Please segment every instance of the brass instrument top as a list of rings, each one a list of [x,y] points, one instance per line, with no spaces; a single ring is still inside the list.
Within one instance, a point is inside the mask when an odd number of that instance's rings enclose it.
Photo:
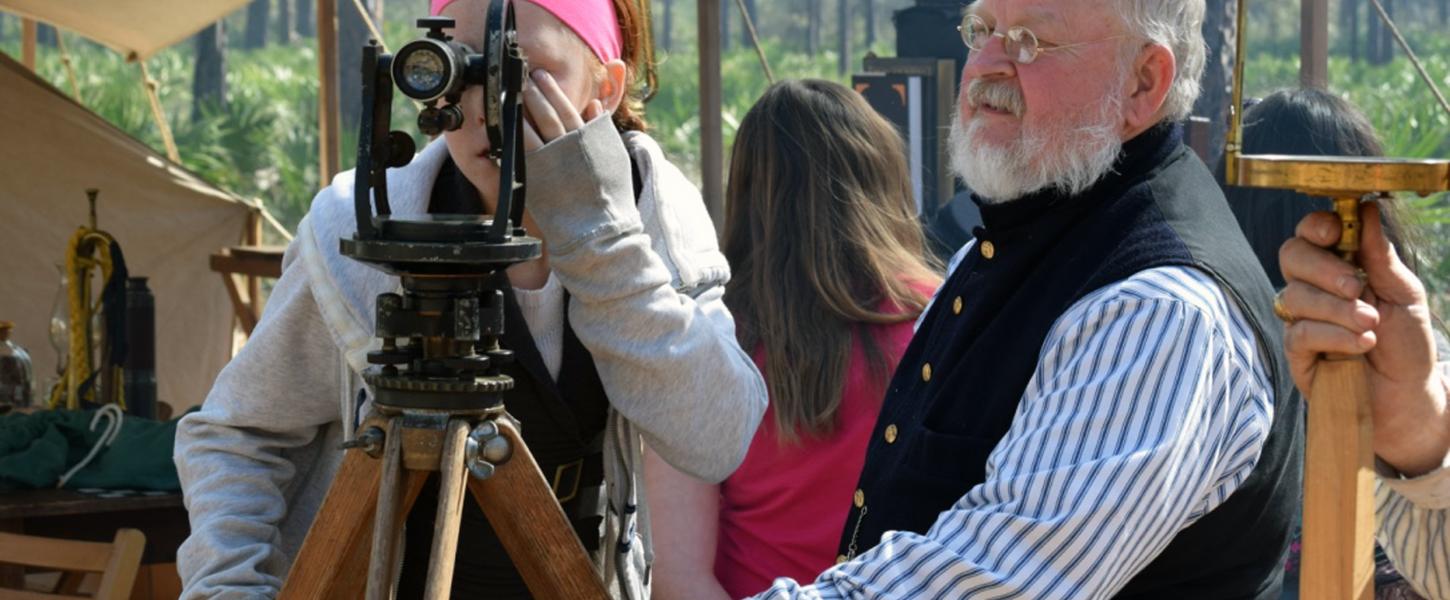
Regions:
[[[1365,157],[1330,157],[1274,155],[1237,155],[1237,185],[1249,187],[1292,189],[1311,195],[1335,197],[1358,197],[1373,192],[1409,191],[1424,195],[1450,190],[1450,160]]]

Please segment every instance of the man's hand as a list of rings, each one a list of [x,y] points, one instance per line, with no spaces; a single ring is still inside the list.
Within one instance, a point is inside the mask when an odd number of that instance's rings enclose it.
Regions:
[[[604,112],[601,102],[596,99],[589,100],[581,111],[577,109],[548,72],[541,69],[535,69],[530,74],[530,80],[523,90],[523,102],[527,116],[524,129],[526,152],[532,152],[555,139],[578,129]]]
[[[1282,293],[1283,308],[1295,319],[1285,324],[1284,347],[1295,384],[1308,398],[1322,353],[1363,354],[1367,360],[1374,425],[1374,448],[1377,455],[1406,475],[1419,475],[1440,467],[1450,446],[1450,418],[1447,414],[1445,389],[1438,368],[1425,286],[1399,258],[1385,236],[1377,204],[1367,203],[1360,207],[1364,227],[1358,259],[1365,274],[1364,278],[1328,249],[1338,242],[1342,223],[1333,213],[1317,212],[1306,216],[1298,225],[1295,236],[1280,248],[1280,264],[1287,284]]]

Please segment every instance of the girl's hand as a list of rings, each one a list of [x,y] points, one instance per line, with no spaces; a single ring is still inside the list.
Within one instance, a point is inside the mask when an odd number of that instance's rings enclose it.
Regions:
[[[565,94],[551,75],[542,69],[535,69],[530,74],[530,81],[523,90],[523,101],[526,117],[524,128],[525,150],[530,153],[552,141],[582,127],[603,113],[602,103],[597,99],[591,99],[585,105],[582,115]]]

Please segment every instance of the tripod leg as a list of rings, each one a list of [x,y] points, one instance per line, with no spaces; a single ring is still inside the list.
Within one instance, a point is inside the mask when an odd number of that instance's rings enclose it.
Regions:
[[[394,555],[399,508],[400,479],[402,475],[402,452],[401,419],[394,418],[389,420],[389,426],[386,436],[381,468],[381,477],[377,494],[377,508],[374,515],[372,543],[369,564],[366,600],[388,600],[392,593]]]
[[[328,597],[328,591],[334,589],[342,576],[348,573],[347,562],[352,547],[365,547],[365,531],[375,509],[378,487],[377,461],[359,449],[348,450],[298,554],[295,559],[279,597],[283,600],[309,600]]]
[[[461,519],[463,496],[465,489],[464,479],[469,475],[464,463],[464,449],[470,426],[467,421],[457,419],[449,421],[440,466],[440,485],[437,514],[434,525],[432,557],[427,574],[425,600],[447,600],[450,594]]]
[[[530,592],[537,598],[608,599],[605,588],[518,431],[507,419],[496,419],[495,423],[512,448],[512,457],[497,467],[492,477],[482,480],[470,477],[468,481],[471,494],[482,509],[523,578]]]

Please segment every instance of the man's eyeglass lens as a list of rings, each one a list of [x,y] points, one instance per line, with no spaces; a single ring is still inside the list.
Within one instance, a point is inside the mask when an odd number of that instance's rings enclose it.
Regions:
[[[1040,52],[1038,39],[1030,30],[1020,26],[1010,28],[1004,33],[995,31],[980,17],[970,13],[964,17],[958,28],[965,46],[974,51],[982,51],[993,36],[1002,37],[1006,54],[1019,64],[1030,64],[1037,58]]]

